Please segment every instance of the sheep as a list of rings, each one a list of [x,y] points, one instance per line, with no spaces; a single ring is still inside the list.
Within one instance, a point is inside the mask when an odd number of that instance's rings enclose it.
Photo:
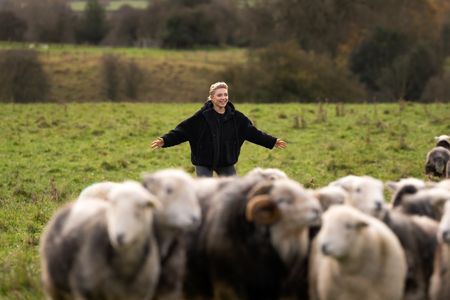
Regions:
[[[362,176],[348,175],[330,183],[329,186],[340,186],[348,192],[348,204],[366,213],[375,217],[380,217],[385,209],[384,204],[383,183],[379,180],[369,176]]]
[[[413,215],[421,215],[426,216],[435,220],[439,221],[442,215],[443,206],[446,201],[450,198],[450,191],[439,186],[435,186],[435,187],[428,189],[421,190],[416,193],[411,195],[407,195],[403,196],[403,199],[397,209],[402,212],[406,214]]]
[[[87,187],[81,191],[79,197],[78,195],[77,201],[85,201],[91,199],[100,199],[107,200],[108,193],[115,187],[119,185],[120,185],[120,183],[108,181],[104,181],[104,182],[95,183]]]
[[[406,215],[400,211],[398,208],[387,210],[381,220],[388,226],[397,237],[401,244],[405,253],[407,264],[407,273],[404,286],[404,300],[417,300],[426,299],[429,287],[429,282],[433,269],[433,265],[434,254],[437,242],[436,235],[438,223],[434,220],[427,217]]]
[[[435,145],[436,147],[440,146],[445,148],[449,150],[450,150],[450,136],[446,135],[435,136],[436,145]]]
[[[331,207],[324,213],[322,218],[323,226],[312,246],[310,261],[310,293],[311,299],[328,300],[350,300],[355,299],[380,300],[384,299],[397,300],[402,299],[404,282],[406,274],[406,262],[404,253],[397,238],[387,226],[377,219],[361,212],[353,207],[345,205],[336,205]]]
[[[161,274],[154,299],[177,299],[181,298],[183,287],[183,278],[185,275],[187,243],[188,235],[192,232],[200,225],[201,219],[201,209],[196,192],[197,183],[191,176],[184,171],[176,169],[164,169],[151,174],[144,174],[143,185],[162,202],[163,209],[155,213],[155,233],[160,250]]]
[[[425,173],[428,177],[435,176],[441,177],[445,177],[447,173],[447,165],[450,160],[450,150],[446,149],[446,148],[441,146],[437,146],[428,152],[426,157],[425,168]]]
[[[209,283],[202,286],[205,290],[190,291],[188,298],[194,297],[240,299],[276,299],[281,295],[301,295],[307,293],[305,270],[306,258],[308,250],[308,226],[319,222],[321,213],[320,206],[312,191],[305,190],[299,183],[289,179],[268,180],[255,183],[252,176],[234,182],[219,192],[208,212],[203,229],[200,233],[198,250],[205,255],[204,260],[205,268],[203,278],[209,278]],[[187,277],[188,282],[193,277]]]
[[[288,178],[288,177],[285,172],[279,169],[275,168],[264,168],[256,167],[248,172],[245,176],[248,177],[252,177],[254,176],[263,179],[272,180],[284,178]]]
[[[393,208],[394,207],[399,206],[405,194],[406,195],[415,194],[420,190],[426,188],[426,183],[422,180],[415,178],[410,177],[408,178],[404,178],[397,182],[393,181],[388,181],[385,185],[393,194],[391,202]]]
[[[321,205],[323,211],[326,211],[331,205],[335,205],[344,204],[349,202],[349,195],[347,191],[343,188],[339,186],[335,185],[337,186],[326,186],[316,190],[316,196],[318,199]]]
[[[431,279],[429,296],[430,300],[446,300],[450,299],[450,274],[449,270],[450,262],[450,201],[446,201],[444,208],[444,213],[439,226],[439,230],[437,235],[439,242],[436,252],[434,264],[434,271]]]
[[[140,182],[128,181],[113,187],[106,195],[108,201],[98,200],[73,202],[60,209],[49,222],[41,238],[40,249],[42,276],[44,291],[49,299],[151,299],[159,276],[158,249],[152,232],[153,212],[161,205],[157,199],[141,186]],[[69,216],[73,213],[73,208],[80,203],[87,204],[97,213],[74,226]],[[70,231],[65,230],[64,226],[70,226]]]

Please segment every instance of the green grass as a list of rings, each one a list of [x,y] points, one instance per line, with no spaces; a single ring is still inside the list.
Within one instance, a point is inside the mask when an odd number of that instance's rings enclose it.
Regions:
[[[57,208],[74,199],[81,190],[94,182],[109,180],[139,179],[143,171],[151,172],[164,168],[177,167],[193,173],[187,143],[175,147],[153,151],[149,149],[150,141],[171,129],[182,120],[189,116],[201,106],[200,102],[193,104],[46,104],[26,105],[0,104],[0,253],[0,299],[42,299],[39,275],[38,243],[44,226]],[[350,174],[367,174],[385,180],[395,180],[409,176],[424,178],[423,169],[426,152],[434,146],[433,136],[448,133],[450,129],[447,117],[450,113],[450,105],[444,104],[427,105],[404,103],[369,105],[344,105],[345,115],[337,117],[335,104],[325,105],[321,111],[317,105],[287,104],[251,104],[235,103],[238,108],[253,120],[260,129],[286,140],[290,145],[284,150],[270,150],[245,142],[237,167],[238,173],[242,175],[256,166],[281,168],[291,177],[309,187],[314,188],[322,186],[337,178]]]
[[[148,7],[148,1],[144,0],[121,0],[117,1],[112,1],[104,8],[108,11],[114,11],[120,9],[122,6],[127,5],[133,8],[138,9],[144,9]],[[70,4],[71,9],[75,11],[80,12],[84,11],[87,1],[71,1]]]

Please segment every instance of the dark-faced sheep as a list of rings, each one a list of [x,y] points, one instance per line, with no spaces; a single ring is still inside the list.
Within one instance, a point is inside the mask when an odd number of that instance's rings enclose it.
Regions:
[[[433,149],[427,153],[425,165],[425,174],[430,177],[430,176],[445,177],[447,173],[447,164],[450,160],[450,150],[440,146],[433,148]]]
[[[439,147],[437,146],[443,147],[449,150],[450,150],[450,136],[446,135],[439,135],[441,136],[437,136],[434,138],[436,142],[436,145],[434,146]]]
[[[307,293],[306,280],[306,258],[308,250],[308,226],[317,223],[320,219],[321,210],[318,202],[311,191],[306,190],[297,183],[288,179],[281,179],[256,183],[252,178],[245,178],[231,184],[216,195],[217,199],[213,201],[214,205],[210,207],[199,241],[200,249],[205,256],[204,261],[207,266],[206,274],[211,280],[210,290],[198,291],[197,297],[224,299],[277,299],[282,295],[299,295]]]
[[[437,222],[427,217],[408,215],[404,214],[397,208],[386,211],[382,220],[392,231],[397,237],[400,242],[405,253],[407,264],[407,273],[404,286],[404,300],[418,300],[425,299],[428,293],[430,276],[433,272],[433,262],[436,243]]]
[[[327,300],[358,300],[362,299],[371,300],[400,300],[403,296],[403,289],[406,272],[406,262],[403,250],[397,238],[387,226],[377,219],[363,213],[347,205],[335,205],[323,214],[323,225],[312,247],[312,252],[310,258],[310,295],[312,299]]]
[[[450,299],[450,226],[450,201],[446,201],[444,208],[444,213],[439,226],[438,236],[439,244],[436,251],[434,266],[434,272],[431,279],[430,296],[430,300],[446,300]]]
[[[46,295],[51,299],[151,299],[159,276],[158,248],[154,239],[152,230],[153,214],[154,208],[160,206],[158,200],[144,189],[141,184],[129,181],[118,185],[111,189],[107,196],[108,201],[98,200],[74,202],[58,211],[49,223],[42,236],[40,250],[43,284]],[[90,214],[89,218],[83,218],[83,222],[79,222],[78,214],[82,214],[82,209],[74,212],[74,208],[78,203],[87,204],[95,213]]]
[[[425,188],[426,184],[423,180],[415,178],[409,177],[411,178],[403,178],[397,182],[391,181],[386,182],[385,186],[393,193],[391,203],[393,207],[399,206],[402,201],[404,196],[409,195],[415,194],[420,190]]]

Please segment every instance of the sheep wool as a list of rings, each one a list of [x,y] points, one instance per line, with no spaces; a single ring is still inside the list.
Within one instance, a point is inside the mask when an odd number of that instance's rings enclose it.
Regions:
[[[404,281],[406,274],[406,262],[404,253],[398,240],[388,227],[380,221],[359,211],[352,207],[344,205],[331,206],[323,215],[323,226],[314,242],[310,259],[310,299],[329,300],[357,300],[361,299],[370,300],[400,300],[403,296]]]

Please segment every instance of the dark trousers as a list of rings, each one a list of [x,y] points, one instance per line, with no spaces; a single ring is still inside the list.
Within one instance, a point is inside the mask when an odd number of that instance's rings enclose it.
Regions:
[[[234,166],[235,165],[225,167],[211,168],[203,166],[197,166],[196,164],[195,169],[197,177],[213,177],[213,171],[214,171],[220,176],[231,176],[236,175],[236,170]]]

